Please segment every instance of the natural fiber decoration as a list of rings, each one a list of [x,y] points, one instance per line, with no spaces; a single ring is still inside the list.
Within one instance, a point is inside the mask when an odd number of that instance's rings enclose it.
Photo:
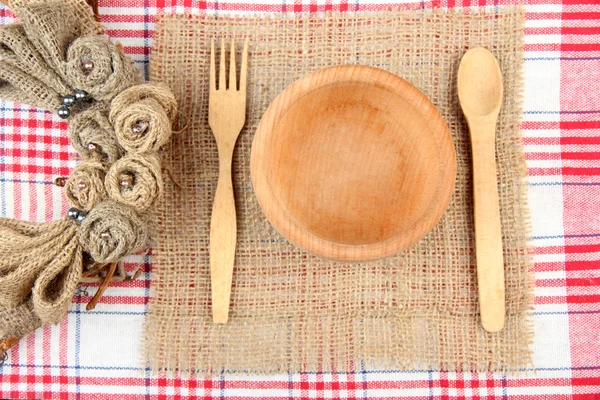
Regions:
[[[124,109],[130,105],[146,99],[154,99],[160,104],[167,114],[168,118],[172,121],[175,117],[177,112],[177,102],[173,94],[168,86],[161,82],[149,82],[131,87],[122,92],[112,101],[111,108],[111,113],[110,120],[114,121],[116,117]]]
[[[142,153],[156,151],[169,142],[172,132],[171,121],[176,111],[176,102],[172,93],[166,86],[157,84],[143,84],[128,89],[121,93],[112,101],[109,119],[114,124],[116,136],[119,143],[125,150],[131,153]],[[140,126],[144,126],[141,132]]]
[[[113,43],[106,36],[100,35],[78,37],[70,46],[67,53],[66,73],[71,84],[76,88],[85,90],[94,99],[98,101],[110,101],[123,90],[138,83],[140,79],[140,72],[133,64],[132,60],[128,57]],[[86,71],[83,67],[83,61],[86,57],[93,62],[93,67],[91,71]]]
[[[74,222],[63,219],[49,224],[35,224],[28,222],[6,219],[0,219],[0,253],[5,254],[0,260],[0,306],[14,307],[24,302],[29,295],[33,284],[42,270],[55,261],[57,251],[66,246],[75,235]]]
[[[77,19],[81,28],[83,35],[94,34],[104,34],[104,27],[99,23],[97,17],[94,13],[94,11],[90,6],[86,0],[59,0],[73,8],[73,12]],[[11,9],[15,10],[20,8],[27,4],[36,3],[42,3],[51,4],[52,0],[7,0]]]
[[[65,96],[73,93],[73,88],[70,88],[56,72],[50,68],[32,42],[27,38],[25,30],[21,24],[10,24],[0,27],[0,57],[6,62],[18,68],[27,74],[42,82],[60,95]]]
[[[83,34],[83,28],[81,20],[76,15],[72,6],[62,1],[41,1],[34,3],[29,3],[15,9],[14,10],[22,22],[28,38],[34,45],[49,66],[64,79],[68,82],[65,67],[66,52],[72,42]]]
[[[82,272],[82,250],[76,238],[68,242],[66,246],[57,248],[58,251],[51,263],[40,273],[35,282],[32,293],[32,300],[34,313],[39,317],[43,324],[56,324],[63,318],[67,311],[79,282]]]
[[[112,126],[108,119],[108,108],[106,104],[102,103],[97,103],[86,110],[77,114],[71,119],[68,130],[71,144],[80,155],[85,159],[91,159],[103,162],[109,164],[113,163],[122,156],[123,150],[117,143],[115,134]]]
[[[138,212],[145,212],[150,208],[163,193],[163,182],[160,159],[157,153],[147,153],[145,154],[129,154],[120,159],[111,166],[106,176],[105,183],[106,190],[110,198],[117,202],[131,207]],[[125,186],[123,182],[129,182]]]
[[[84,278],[96,280],[103,269],[108,269],[106,277],[87,309],[93,308],[119,268],[121,280],[129,279],[120,262],[122,258],[145,247],[148,241],[148,219],[140,214],[149,208],[163,191],[160,158],[155,151],[168,141],[171,133],[171,120],[176,110],[175,98],[165,85],[140,85],[120,97],[112,114],[120,121],[149,121],[146,140],[137,144],[145,153],[123,156],[126,151],[118,144],[112,123],[108,119],[110,100],[139,82],[139,73],[130,58],[104,35],[91,10],[82,0],[61,0],[39,1],[13,0],[11,5],[22,22],[0,28],[0,97],[54,110],[63,118],[73,117],[69,126],[69,138],[83,159],[68,179],[62,178],[56,180],[57,185],[65,187],[67,197],[72,207],[64,219],[44,224],[0,219],[0,356],[23,335],[45,324],[57,323],[64,317],[76,288]],[[115,183],[123,191],[111,194],[121,203],[108,200],[105,182]],[[115,176],[106,176],[109,165]]]
[[[133,254],[146,246],[148,239],[147,225],[132,208],[112,201],[105,201],[93,207],[81,224],[80,235],[80,240],[84,248],[97,263],[111,263],[116,262],[127,255]],[[104,235],[108,239],[103,239]]]
[[[156,100],[149,98],[129,105],[116,114],[114,118],[111,118],[114,122],[116,136],[119,144],[127,151],[131,153],[143,153],[158,150],[170,140],[171,134],[171,122],[162,106]],[[143,127],[137,130],[144,130],[138,133],[135,127]],[[115,109],[113,105],[111,112]]]
[[[98,203],[106,199],[107,195],[104,185],[104,179],[108,168],[101,162],[90,160],[82,162],[73,170],[66,183],[65,190],[66,196],[71,206],[81,210],[88,211],[94,207]]]
[[[0,60],[0,98],[8,100],[32,105],[41,108],[54,109],[61,104],[61,97],[56,91],[41,81],[26,73],[18,67],[4,60]]]
[[[513,8],[500,8],[498,12],[485,13],[435,10],[394,11],[285,18],[184,16],[168,15],[157,17],[155,47],[151,60],[151,80],[166,82],[180,104],[179,124],[187,126],[180,135],[173,135],[165,159],[181,187],[165,180],[165,195],[156,208],[157,231],[153,253],[152,294],[144,332],[146,361],[153,370],[191,370],[199,373],[214,372],[264,373],[310,371],[345,371],[357,369],[429,369],[505,371],[515,370],[531,363],[532,328],[527,313],[531,306],[531,261],[527,246],[528,232],[524,157],[520,129],[524,11]],[[306,254],[283,239],[265,218],[250,187],[250,151],[255,130],[265,109],[284,88],[303,75],[326,67],[355,63],[374,66],[396,73],[424,92],[440,110],[452,133],[457,154],[457,179],[453,200],[441,221],[426,238],[402,254],[376,262],[353,264],[335,263]],[[493,335],[482,330],[477,298],[473,230],[470,143],[468,129],[457,100],[456,77],[459,62],[467,48],[484,45],[498,57],[506,87],[497,129],[497,158],[506,278],[506,327]],[[218,176],[218,152],[207,120],[210,41],[249,38],[248,93],[246,125],[238,139],[232,167],[238,220],[237,243],[229,323],[212,323],[209,254],[210,217]]]
[[[0,325],[0,340],[17,337],[17,339],[42,326],[42,323],[40,319],[33,311],[33,306],[31,300],[15,307],[6,307],[0,304],[0,321],[3,321]]]
[[[9,219],[0,219],[0,294],[0,338],[22,335],[44,323],[56,323],[64,316],[82,272],[81,257],[81,248],[76,234],[77,229],[76,222],[64,219],[49,223],[37,223],[20,221]]]

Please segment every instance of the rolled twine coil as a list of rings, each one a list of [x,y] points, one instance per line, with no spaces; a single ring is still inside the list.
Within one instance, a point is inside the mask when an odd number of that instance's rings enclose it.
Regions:
[[[112,164],[123,155],[124,151],[117,143],[114,130],[112,125],[108,119],[108,108],[103,102],[92,106],[86,110],[75,115],[70,122],[68,130],[71,143],[77,152],[85,159],[93,159],[104,162],[108,164]]]
[[[122,148],[131,153],[140,153],[156,151],[169,142],[172,131],[171,122],[175,116],[177,107],[176,100],[171,91],[163,83],[149,83],[131,87],[119,94],[111,103],[109,119],[114,126],[117,140]]]
[[[111,105],[110,120],[113,121],[115,117],[121,110],[129,105],[142,100],[150,98],[156,100],[162,107],[170,120],[174,120],[177,110],[177,103],[174,95],[166,84],[159,82],[150,82],[134,86],[133,86],[121,92],[118,96],[114,98]]]
[[[69,47],[67,52],[66,71],[70,81],[74,87],[84,90],[95,99],[99,101],[110,101],[121,92],[127,88],[139,82],[139,73],[133,64],[132,60],[128,57],[113,43],[106,36],[95,35],[77,38]],[[84,67],[85,60],[89,60],[94,64],[90,71]]]
[[[113,121],[118,142],[128,153],[143,153],[158,150],[170,140],[171,132],[171,122],[166,113],[158,101],[148,98],[139,101],[129,105],[120,110],[115,116]]]
[[[133,209],[109,200],[96,205],[87,215],[80,225],[79,237],[83,247],[96,262],[103,263],[117,262],[127,255],[133,254],[145,247],[148,239],[147,225]]]
[[[162,194],[164,186],[162,176],[160,158],[157,153],[147,153],[143,155],[137,154],[129,154],[120,159],[111,166],[107,173],[105,180],[105,187],[109,198],[117,202],[131,207],[138,212],[145,212],[151,207]]]
[[[65,194],[71,206],[81,210],[88,211],[101,201],[106,199],[107,195],[104,184],[105,176],[108,168],[101,162],[92,160],[88,160],[82,162],[73,170],[66,183],[65,188]]]

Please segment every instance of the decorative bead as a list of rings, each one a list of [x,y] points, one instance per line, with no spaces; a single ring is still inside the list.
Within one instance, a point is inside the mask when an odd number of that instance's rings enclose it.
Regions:
[[[83,182],[79,182],[77,185],[77,187],[81,190],[85,189],[87,188],[87,184]]]
[[[89,100],[89,94],[84,90],[80,89],[76,89],[75,92],[75,99],[78,101],[85,101]]]
[[[68,95],[64,97],[63,98],[63,104],[67,107],[71,107],[74,105],[75,101],[75,97],[72,95]]]
[[[76,208],[70,208],[67,213],[67,217],[74,220],[78,219],[79,216],[81,211]]]
[[[70,115],[70,111],[68,107],[64,105],[62,105],[58,108],[57,112],[59,117],[63,119],[67,119]]]
[[[131,190],[133,186],[133,176],[132,176],[128,174],[122,174],[120,177],[120,181],[119,183],[121,191],[126,190]]]
[[[92,71],[94,67],[94,63],[92,59],[89,56],[85,55],[81,57],[82,65],[82,70],[86,72],[90,72]]]
[[[133,133],[140,136],[144,134],[149,126],[148,122],[144,121],[137,121],[134,125],[133,123],[132,129]]]
[[[54,182],[56,186],[60,187],[64,187],[66,184],[66,178],[64,177],[57,177]]]
[[[108,242],[111,238],[111,236],[109,232],[105,231],[103,233],[102,231],[100,235],[101,239],[105,242]]]
[[[81,224],[86,217],[87,215],[87,213],[83,211],[79,211],[79,212],[76,219],[78,224]]]
[[[88,151],[93,152],[95,152],[97,149],[97,145],[93,143],[90,143],[87,145]]]

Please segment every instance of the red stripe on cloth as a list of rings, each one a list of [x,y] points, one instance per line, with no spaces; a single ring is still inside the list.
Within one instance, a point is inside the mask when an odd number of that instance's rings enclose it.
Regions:
[[[103,295],[98,303],[99,304],[117,304],[140,305],[145,305],[148,301],[148,297],[132,296],[117,296]],[[73,298],[73,303],[82,303],[86,304],[90,302],[92,298],[91,296],[77,296]]]
[[[69,145],[69,141],[65,128],[64,132],[65,133],[61,132],[61,136],[57,137],[49,134],[40,135],[34,134],[20,134],[21,130],[17,129],[14,133],[2,133],[0,137],[3,142],[14,143],[18,143],[27,142],[33,144],[37,143],[52,144],[58,144],[65,147]],[[2,121],[0,119],[0,126],[4,127],[8,127],[12,126],[17,128],[21,128],[20,124],[13,125],[7,124],[2,124]],[[43,129],[49,129],[51,128],[45,127]]]
[[[563,0],[560,2],[564,5],[579,5],[594,4],[598,4],[597,0]]]
[[[29,174],[44,174],[50,176],[68,176],[70,173],[70,169],[66,167],[41,166],[31,165],[8,164],[0,164],[0,172],[26,173]],[[21,215],[15,215],[15,218],[19,219]],[[16,200],[20,199],[20,195]]]
[[[561,296],[536,296],[534,300],[534,304],[537,305],[542,305],[561,304],[565,304],[567,301],[567,297],[563,295],[559,295]]]
[[[560,122],[550,121],[526,121],[522,122],[521,127],[524,130],[542,130],[559,129],[560,127]]]
[[[600,277],[596,278],[567,278],[565,281],[566,284],[570,286],[582,286],[586,287],[591,286],[600,286]]]
[[[560,145],[593,145],[600,144],[600,136],[582,137],[583,136],[564,137],[564,136],[560,138]]]
[[[600,158],[600,152],[562,152],[561,155],[562,155],[562,159],[577,160],[599,160]]]
[[[600,12],[565,12],[561,14],[563,20],[600,20]],[[576,3],[579,4],[583,4],[581,3]],[[592,3],[590,4],[594,4],[596,3]]]
[[[560,50],[563,51],[577,51],[581,52],[594,51],[599,51],[600,49],[600,43],[562,43],[560,46]]]
[[[600,252],[600,243],[596,243],[598,244],[580,245],[568,245],[564,247],[565,252],[570,254],[577,253],[587,253]]]
[[[536,262],[534,266],[536,272],[547,272],[564,271],[564,262]]]
[[[559,153],[537,152],[527,152],[525,155],[526,160],[560,160],[561,158],[561,154]]]
[[[561,169],[563,169],[559,167],[547,168],[539,168],[535,167],[537,168],[528,168],[528,172],[529,176],[560,176],[561,174]]]
[[[600,175],[600,168],[581,168],[567,167],[563,167],[562,169],[563,175],[570,176],[587,176]]]
[[[563,27],[559,28],[559,33],[565,34],[580,35],[595,35],[600,34],[600,27],[596,26],[594,27]]]
[[[23,149],[17,148],[13,148],[11,149],[3,149],[0,153],[1,156],[30,158],[31,159],[36,158],[43,159],[48,161],[55,160],[59,160],[68,161],[70,158],[70,153],[64,152],[56,152],[49,150]],[[46,165],[50,167],[50,165]]]
[[[561,278],[556,278],[558,279],[536,279],[535,284],[536,287],[549,287],[551,288],[564,287],[566,283],[566,280]]]
[[[596,295],[567,295],[567,302],[570,303],[600,303],[600,294]]]
[[[28,335],[25,340],[27,347],[27,360],[26,373],[28,378],[27,381],[28,384],[35,384],[35,379],[30,378],[32,373],[34,372],[34,365],[36,364],[35,359],[35,351],[36,335]]]
[[[600,260],[596,260],[592,261],[565,261],[565,270],[570,271],[594,270],[600,270]]]
[[[540,247],[535,247],[535,253],[536,255],[549,254],[553,254],[557,255],[559,254],[563,254],[564,252],[565,247],[563,246],[538,246]]]

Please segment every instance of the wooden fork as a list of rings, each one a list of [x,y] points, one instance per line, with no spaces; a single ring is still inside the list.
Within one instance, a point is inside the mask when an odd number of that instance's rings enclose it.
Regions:
[[[219,160],[219,177],[213,205],[210,230],[210,258],[213,323],[227,323],[228,317],[236,243],[236,213],[232,180],[232,162],[234,147],[240,132],[245,122],[247,71],[247,57],[248,41],[246,38],[243,49],[239,85],[238,90],[236,80],[235,43],[232,39],[230,55],[229,87],[226,82],[225,42],[221,41],[221,50],[218,87],[216,79],[214,40],[211,44],[210,71],[209,114],[209,123],[217,144]]]

